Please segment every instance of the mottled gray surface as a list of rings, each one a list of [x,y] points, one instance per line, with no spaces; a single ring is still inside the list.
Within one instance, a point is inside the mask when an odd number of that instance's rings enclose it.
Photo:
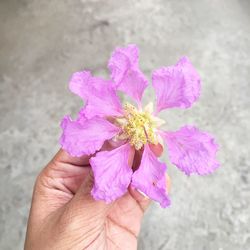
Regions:
[[[22,249],[33,183],[37,174],[58,149],[59,121],[64,114],[75,114],[80,106],[80,100],[67,91],[67,82],[72,72],[85,68],[91,69],[94,74],[107,76],[106,63],[114,47],[132,42],[139,44],[141,51],[141,68],[149,76],[152,69],[165,65],[174,64],[182,54],[188,55],[198,69],[203,79],[202,94],[199,102],[189,110],[170,110],[161,115],[169,122],[166,128],[176,129],[184,123],[195,124],[201,128],[215,134],[221,146],[219,156],[222,166],[216,173],[207,177],[186,177],[169,164],[169,173],[172,179],[172,206],[165,210],[153,205],[145,217],[140,239],[139,250],[250,250],[250,111],[250,0],[194,0],[190,1],[146,0],[141,1],[61,0],[48,1],[34,0],[0,0],[0,203],[0,250]],[[154,93],[149,92],[147,99]]]

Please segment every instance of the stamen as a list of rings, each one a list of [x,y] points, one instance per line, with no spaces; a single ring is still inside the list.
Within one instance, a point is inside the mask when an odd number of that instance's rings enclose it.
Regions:
[[[122,138],[120,139],[125,138],[129,139],[130,144],[133,145],[138,151],[144,144],[149,143],[156,144],[157,142],[157,137],[155,133],[156,128],[157,124],[154,120],[154,118],[148,110],[141,111],[137,110],[134,106],[128,103],[126,103],[124,107],[124,117],[118,118],[117,117],[116,122],[121,126],[123,133],[118,137]]]

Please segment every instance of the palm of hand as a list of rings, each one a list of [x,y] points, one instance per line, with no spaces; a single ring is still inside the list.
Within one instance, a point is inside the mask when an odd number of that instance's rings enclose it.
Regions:
[[[141,207],[133,197],[129,193],[123,197],[115,202],[109,211],[106,218],[104,222],[104,226],[100,228],[100,231],[98,236],[91,244],[89,249],[95,249],[99,247],[98,249],[137,249],[137,238],[139,233],[141,221],[143,215],[143,211]]]
[[[30,216],[25,247],[26,250],[33,249],[62,249],[131,249],[136,249],[137,245],[137,237],[139,233],[142,216],[146,208],[149,204],[149,200],[136,191],[130,188],[128,193],[113,203],[108,205],[103,202],[93,200],[90,194],[92,186],[92,181],[90,173],[90,168],[88,165],[82,166],[83,162],[87,163],[88,159],[86,157],[81,159],[71,157],[61,150],[42,172],[38,178],[36,184]]]

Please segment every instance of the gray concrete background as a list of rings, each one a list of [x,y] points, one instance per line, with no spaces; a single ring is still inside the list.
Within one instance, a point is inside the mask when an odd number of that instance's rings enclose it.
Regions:
[[[173,166],[169,164],[169,173],[172,179],[172,206],[165,210],[153,205],[145,216],[138,249],[150,250],[250,250],[250,111],[250,0],[177,0],[111,1],[63,0],[44,1],[38,0],[0,0],[0,7],[0,242],[0,250],[22,249],[33,184],[37,174],[58,149],[59,123],[64,114],[75,114],[82,102],[67,90],[67,83],[72,72],[85,68],[92,70],[94,74],[107,76],[106,64],[110,54],[115,46],[136,42],[140,47],[141,53],[140,62],[142,70],[150,77],[150,71],[158,67],[175,63],[181,55],[188,55],[201,74],[203,80],[201,100],[189,110],[172,110],[163,112],[162,116],[168,123],[166,128],[176,129],[184,123],[194,124],[214,134],[221,146],[219,156],[222,166],[216,173],[207,177],[186,177]],[[146,99],[151,99],[153,92],[149,91]]]

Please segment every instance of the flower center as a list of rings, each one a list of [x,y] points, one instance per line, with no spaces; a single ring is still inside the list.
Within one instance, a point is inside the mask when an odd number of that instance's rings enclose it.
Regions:
[[[124,116],[120,118],[117,118],[116,121],[120,126],[122,128],[122,132],[119,136],[119,139],[129,139],[130,144],[135,147],[136,150],[139,150],[144,144],[148,143],[157,144],[157,136],[155,132],[158,124],[156,118],[151,114],[150,110],[151,109],[146,107],[143,112],[136,109],[137,108],[127,102],[124,107]]]

